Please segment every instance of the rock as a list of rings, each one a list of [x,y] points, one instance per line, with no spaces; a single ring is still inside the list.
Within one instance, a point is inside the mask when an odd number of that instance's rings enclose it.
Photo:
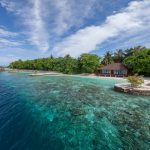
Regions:
[[[85,111],[79,108],[74,108],[72,109],[71,110],[71,115],[76,116],[85,115]]]
[[[145,85],[144,85],[140,87],[131,87],[130,84],[126,83],[127,84],[117,84],[114,86],[114,90],[119,92],[123,92],[126,93],[139,95],[150,96],[150,87]]]

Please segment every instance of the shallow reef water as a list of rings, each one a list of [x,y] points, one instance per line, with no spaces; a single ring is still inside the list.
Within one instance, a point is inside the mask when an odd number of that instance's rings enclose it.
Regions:
[[[31,77],[26,74],[18,73],[16,74],[4,72],[0,74],[0,150],[150,150],[150,97],[146,96],[142,96],[130,95],[122,93],[118,93],[113,90],[113,85],[116,83],[125,82],[122,80],[104,79],[73,76],[58,76],[36,77]]]

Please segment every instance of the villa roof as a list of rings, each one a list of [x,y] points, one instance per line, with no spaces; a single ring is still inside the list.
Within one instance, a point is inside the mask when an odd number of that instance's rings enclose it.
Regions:
[[[124,67],[126,66],[121,63],[113,63],[111,64],[110,64],[106,66],[104,66],[98,69],[99,70],[127,70],[127,67]]]

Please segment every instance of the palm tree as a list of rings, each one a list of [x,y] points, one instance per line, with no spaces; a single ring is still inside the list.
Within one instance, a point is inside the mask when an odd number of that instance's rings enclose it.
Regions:
[[[125,50],[125,56],[127,57],[133,54],[142,50],[146,49],[147,48],[143,46],[138,46]]]
[[[114,57],[113,58],[115,62],[121,62],[119,63],[123,62],[124,58],[125,58],[125,54],[123,50],[121,49],[117,50],[116,51],[114,54]]]
[[[53,59],[54,58],[52,54],[51,54],[50,58]]]
[[[103,65],[107,65],[113,63],[113,60],[112,53],[109,51],[108,50],[105,54],[103,59],[102,62]]]

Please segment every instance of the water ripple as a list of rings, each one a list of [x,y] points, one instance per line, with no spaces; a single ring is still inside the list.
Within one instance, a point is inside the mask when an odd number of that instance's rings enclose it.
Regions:
[[[113,150],[149,150],[150,132],[150,97],[138,96],[117,93],[112,90],[112,85],[121,81],[117,80],[94,79],[75,77],[38,77],[32,78],[24,74],[20,75],[21,74],[0,73],[0,149],[5,150],[64,150],[62,149],[69,150]]]

